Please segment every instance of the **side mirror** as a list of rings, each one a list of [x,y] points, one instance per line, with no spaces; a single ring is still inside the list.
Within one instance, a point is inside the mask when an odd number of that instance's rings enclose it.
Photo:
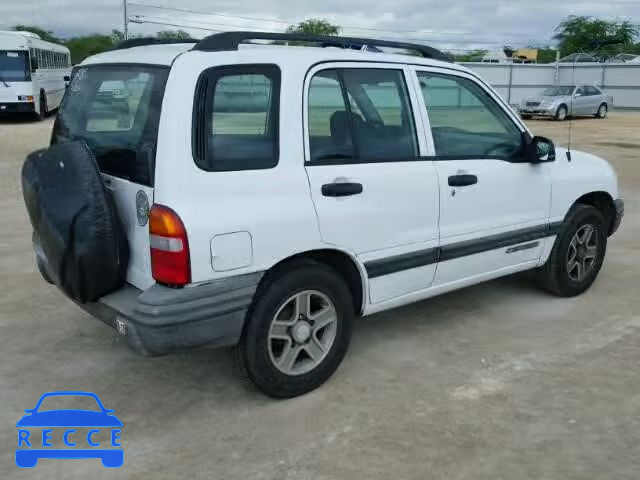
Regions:
[[[551,162],[555,160],[556,156],[554,143],[550,139],[539,136],[535,136],[528,145],[528,158],[531,163]]]
[[[70,82],[71,78],[69,75],[65,75],[64,77],[64,81],[66,82]]]

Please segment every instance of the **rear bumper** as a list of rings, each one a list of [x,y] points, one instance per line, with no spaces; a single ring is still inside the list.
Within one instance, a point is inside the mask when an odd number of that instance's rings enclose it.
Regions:
[[[234,345],[239,341],[247,311],[263,273],[255,273],[227,278],[191,287],[175,289],[156,284],[147,290],[142,291],[128,284],[123,288],[102,298],[97,302],[80,305],[84,310],[115,329],[126,338],[129,345],[133,350],[145,355],[157,355],[203,347],[214,348]]]
[[[35,113],[35,104],[30,102],[0,102],[0,114],[7,113]]]
[[[96,318],[117,330],[119,334],[124,336],[133,350],[145,355],[157,355],[203,347],[215,348],[235,345],[239,341],[245,319],[263,272],[234,276],[178,289],[156,284],[143,291],[129,284],[97,301],[78,305]],[[44,279],[50,283],[55,283],[56,279],[48,265],[38,242],[34,240],[34,250],[38,267]]]

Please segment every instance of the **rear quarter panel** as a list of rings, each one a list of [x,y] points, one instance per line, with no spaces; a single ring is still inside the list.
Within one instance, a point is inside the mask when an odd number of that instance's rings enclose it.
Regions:
[[[200,282],[228,276],[267,270],[279,261],[297,253],[316,248],[328,248],[321,241],[315,212],[304,167],[304,156],[302,122],[302,91],[305,68],[283,58],[281,62],[267,62],[255,52],[189,52],[178,57],[172,67],[168,80],[161,115],[156,163],[154,202],[170,207],[180,216],[187,230],[190,250],[193,282]],[[226,172],[207,172],[197,167],[192,156],[192,115],[195,86],[200,73],[209,67],[244,63],[276,63],[281,69],[280,147],[279,161],[276,167],[269,169]],[[213,271],[211,244],[213,236],[247,231],[252,239],[249,265],[225,271]]]

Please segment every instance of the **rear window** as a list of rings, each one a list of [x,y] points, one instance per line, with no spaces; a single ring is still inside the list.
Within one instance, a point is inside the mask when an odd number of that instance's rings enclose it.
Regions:
[[[276,65],[238,65],[212,68],[204,72],[199,78],[194,105],[194,122],[193,151],[196,164],[201,168],[208,171],[232,171],[273,168],[278,162],[278,147],[280,76],[280,71]]]
[[[131,65],[117,66],[92,66],[77,69],[66,93],[54,126],[52,144],[63,142],[84,140],[93,153],[102,172],[127,179],[133,182],[152,186],[158,128],[162,99],[169,68]]]

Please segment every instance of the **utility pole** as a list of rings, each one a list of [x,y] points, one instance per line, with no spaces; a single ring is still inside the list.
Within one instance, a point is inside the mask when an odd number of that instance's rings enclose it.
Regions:
[[[127,4],[127,0],[123,0],[124,20],[124,30],[123,32],[124,36],[124,40],[128,40],[128,23]]]

